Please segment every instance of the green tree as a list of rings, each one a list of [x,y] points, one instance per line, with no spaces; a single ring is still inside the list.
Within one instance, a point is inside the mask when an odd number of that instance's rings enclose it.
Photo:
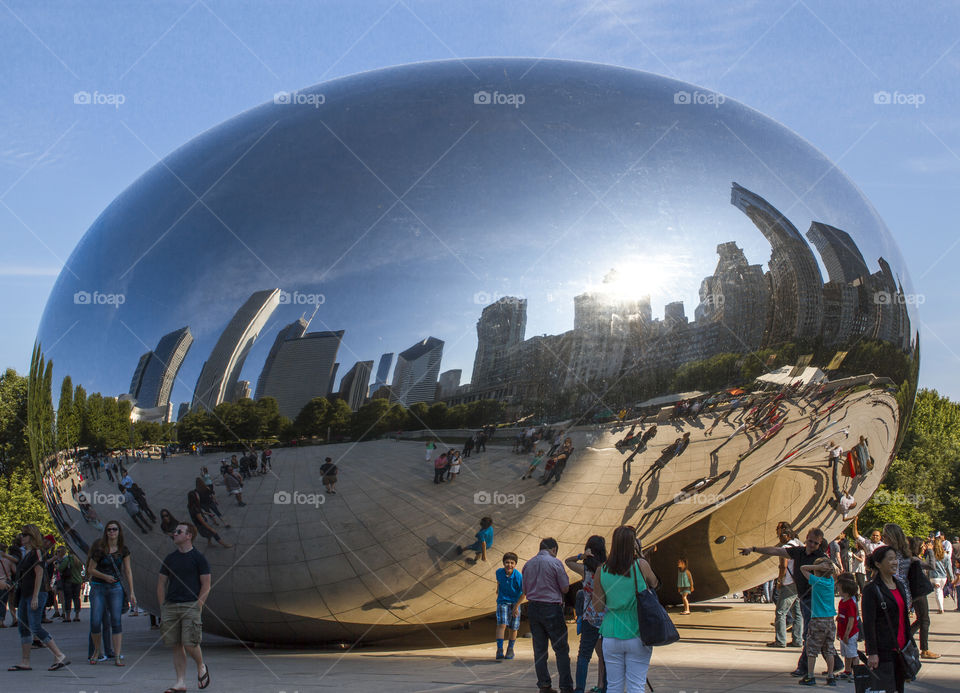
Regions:
[[[444,429],[448,424],[448,406],[443,402],[437,402],[429,407],[426,417],[426,422],[431,429]]]
[[[57,533],[50,516],[42,500],[32,474],[22,468],[14,472],[10,477],[0,479],[0,539],[9,543],[24,524],[36,524],[44,534]]]
[[[12,474],[16,469],[25,467],[31,457],[27,437],[28,399],[28,378],[19,375],[14,369],[8,369],[0,378],[0,475],[6,477]]]
[[[325,423],[332,436],[337,436],[348,435],[350,431],[352,417],[353,413],[346,401],[342,399],[336,399],[331,405],[326,417]]]
[[[66,450],[70,449],[79,442],[75,422],[75,417],[73,405],[73,387],[71,379],[68,374],[62,381],[56,419],[56,438],[58,450]]]
[[[72,400],[73,406],[73,424],[75,428],[75,434],[78,445],[85,445],[87,438],[86,407],[86,401],[87,397],[85,389],[81,385],[77,385],[74,391]]]
[[[407,430],[419,430],[428,428],[427,422],[429,407],[425,402],[419,402],[410,406],[407,410],[407,414],[405,428]]]
[[[293,423],[293,428],[297,436],[308,437],[326,435],[326,429],[329,413],[332,408],[331,402],[324,397],[315,397],[304,406],[298,414]]]
[[[256,409],[261,428],[260,432],[260,436],[267,437],[275,437],[279,435],[283,424],[277,401],[272,397],[265,397],[256,401]],[[285,420],[290,423],[288,419]]]

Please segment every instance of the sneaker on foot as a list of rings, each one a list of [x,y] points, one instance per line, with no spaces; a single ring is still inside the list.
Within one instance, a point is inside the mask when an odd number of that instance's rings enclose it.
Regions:
[[[830,677],[826,679],[826,685],[829,686],[835,687],[839,684],[837,684],[837,679],[834,677]]]
[[[514,650],[512,649],[508,649],[504,657],[506,659],[513,659],[515,656]]]
[[[774,641],[766,644],[767,647],[772,648],[785,648],[786,646],[785,644],[781,644],[778,642]]]
[[[811,676],[805,676],[798,681],[799,685],[808,686],[816,686],[816,681],[815,677]]]

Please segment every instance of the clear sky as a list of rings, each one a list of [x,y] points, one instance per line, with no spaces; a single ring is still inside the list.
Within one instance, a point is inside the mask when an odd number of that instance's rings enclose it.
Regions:
[[[955,316],[960,291],[952,276],[960,256],[960,235],[955,222],[960,180],[960,6],[955,3],[785,2],[730,3],[597,1],[505,2],[241,2],[41,3],[0,1],[0,321],[0,364],[25,372],[43,307],[62,264],[95,218],[125,188],[161,158],[200,133],[245,110],[273,99],[273,94],[370,69],[423,60],[492,56],[524,56],[586,60],[651,71],[724,93],[783,123],[825,153],[858,185],[875,206],[900,245],[920,301],[921,384],[960,400],[960,324]],[[82,90],[111,103],[75,104],[74,95]]]

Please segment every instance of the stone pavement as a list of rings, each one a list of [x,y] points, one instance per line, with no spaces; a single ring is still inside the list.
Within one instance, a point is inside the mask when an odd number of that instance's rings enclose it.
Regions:
[[[341,650],[285,649],[246,645],[215,636],[206,637],[204,648],[212,679],[209,691],[262,691],[272,693],[310,693],[322,691],[378,691],[503,693],[536,690],[530,638],[519,639],[515,661],[494,661],[493,620],[474,621],[470,630],[438,630],[392,642]],[[770,650],[763,645],[772,638],[773,605],[721,599],[694,605],[694,614],[688,617],[674,616],[681,632],[681,642],[655,650],[649,678],[657,693],[710,693],[722,691],[772,692],[801,690],[787,672],[794,668],[798,650]],[[148,617],[124,618],[126,668],[117,668],[106,662],[92,667],[85,662],[88,615],[84,608],[81,623],[55,623],[47,627],[73,662],[69,669],[55,673],[45,671],[53,659],[47,651],[33,650],[33,672],[8,673],[0,669],[0,691],[7,693],[161,692],[174,681],[171,654],[158,640],[158,632],[149,630]],[[907,692],[937,693],[960,690],[960,612],[950,611],[943,615],[931,613],[931,648],[944,656],[937,661],[925,661],[919,680],[907,686]],[[17,662],[18,644],[15,629],[0,630],[8,665]],[[196,690],[195,670],[190,669],[189,690]],[[588,686],[596,684],[596,665],[592,666]],[[841,683],[837,690],[854,691],[853,683]],[[576,643],[575,629],[571,625],[571,640]]]

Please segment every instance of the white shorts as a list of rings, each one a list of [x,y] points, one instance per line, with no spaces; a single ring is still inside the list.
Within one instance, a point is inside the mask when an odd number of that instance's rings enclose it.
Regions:
[[[852,635],[845,644],[841,639],[840,644],[841,657],[846,658],[857,659],[858,655],[858,644],[857,635]]]

